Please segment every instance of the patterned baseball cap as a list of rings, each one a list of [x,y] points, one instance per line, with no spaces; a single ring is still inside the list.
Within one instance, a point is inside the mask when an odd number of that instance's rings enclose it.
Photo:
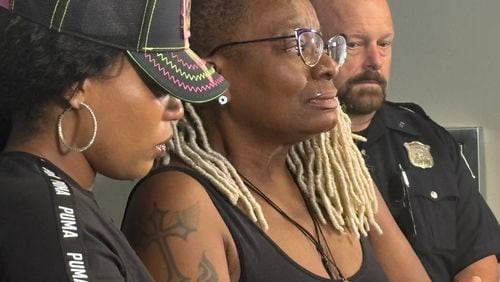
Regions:
[[[196,103],[210,101],[227,91],[228,83],[189,48],[190,0],[0,0],[0,6],[25,19],[47,27],[56,31],[124,50],[132,60],[156,83],[171,94],[185,101]]]

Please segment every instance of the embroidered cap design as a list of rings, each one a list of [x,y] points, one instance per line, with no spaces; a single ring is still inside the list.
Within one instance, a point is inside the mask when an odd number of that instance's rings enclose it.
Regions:
[[[134,63],[149,77],[156,82],[159,86],[180,99],[194,103],[201,103],[215,99],[220,95],[226,92],[229,85],[214,69],[210,67],[189,48],[190,26],[190,12],[191,0],[39,0],[0,0],[0,6],[9,9],[12,13],[56,31],[124,50]]]

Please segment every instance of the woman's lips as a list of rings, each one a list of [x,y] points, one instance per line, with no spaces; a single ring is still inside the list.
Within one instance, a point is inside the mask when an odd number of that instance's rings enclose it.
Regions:
[[[162,139],[164,140],[158,144],[154,146],[154,159],[164,157],[167,153],[167,147],[166,145],[172,137],[172,133],[171,132],[167,134],[166,133],[166,138]]]
[[[339,105],[338,98],[337,100],[336,92],[319,92],[321,93],[317,93],[315,97],[310,98],[307,100],[308,104],[309,104],[322,109],[334,109],[338,107]]]

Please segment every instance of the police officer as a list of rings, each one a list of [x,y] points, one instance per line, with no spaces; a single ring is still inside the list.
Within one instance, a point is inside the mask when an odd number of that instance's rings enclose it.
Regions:
[[[497,259],[500,253],[500,228],[496,219],[477,190],[475,180],[461,156],[457,144],[448,132],[429,118],[420,107],[414,104],[399,104],[386,101],[385,93],[390,71],[391,47],[394,36],[391,14],[386,0],[361,0],[337,1],[315,0],[314,4],[326,39],[337,33],[344,33],[348,40],[348,57],[335,81],[339,96],[352,120],[352,131],[367,138],[359,146],[372,176],[402,231],[406,235],[433,281],[450,281],[454,279],[461,281],[498,281]]]

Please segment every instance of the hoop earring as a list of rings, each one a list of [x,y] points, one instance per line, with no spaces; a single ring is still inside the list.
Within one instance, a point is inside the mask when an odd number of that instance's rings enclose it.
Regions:
[[[97,121],[94,113],[90,107],[90,106],[81,101],[80,105],[87,109],[89,112],[92,118],[93,124],[93,130],[91,139],[88,143],[88,144],[82,147],[72,147],[68,145],[63,135],[62,123],[64,115],[68,112],[73,110],[73,108],[69,107],[59,116],[57,126],[58,132],[58,136],[60,140],[61,143],[67,148],[72,151],[77,152],[82,152],[88,149],[94,142],[96,137],[97,129]]]
[[[224,95],[220,95],[222,96],[219,96],[218,101],[220,105],[224,105],[227,104],[228,100],[228,97]]]

